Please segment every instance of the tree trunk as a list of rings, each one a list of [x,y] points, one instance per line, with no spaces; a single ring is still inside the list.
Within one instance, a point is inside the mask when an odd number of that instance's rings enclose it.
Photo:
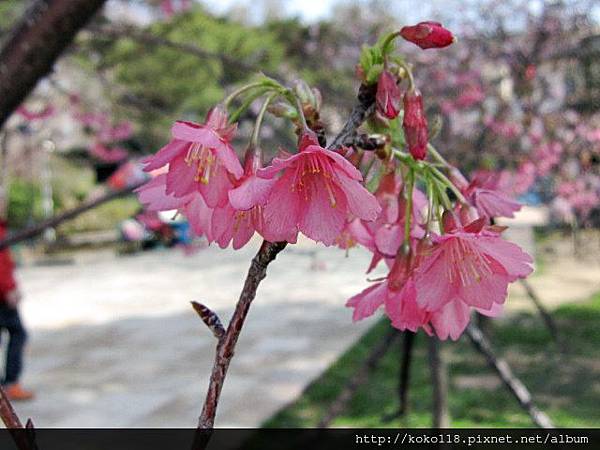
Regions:
[[[435,428],[448,428],[450,424],[448,405],[448,380],[447,367],[443,357],[440,341],[434,336],[429,339],[429,359],[433,393],[433,420],[432,426]]]
[[[60,55],[73,40],[76,34],[102,7],[106,0],[36,0],[11,31],[0,53],[0,129],[12,113],[25,99],[39,81],[51,71],[55,62]]]

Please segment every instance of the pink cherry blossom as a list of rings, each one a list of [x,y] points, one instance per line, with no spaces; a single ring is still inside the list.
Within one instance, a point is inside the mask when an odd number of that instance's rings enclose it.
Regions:
[[[510,218],[514,217],[514,213],[521,209],[520,203],[514,200],[500,189],[501,174],[496,172],[488,171],[478,171],[473,176],[471,183],[464,187],[459,187],[464,195],[472,204],[477,210],[482,217],[492,218],[497,217],[506,217]],[[453,181],[459,178],[454,174]]]
[[[502,304],[506,298],[508,284],[531,273],[532,259],[516,245],[504,240],[497,233],[484,228],[485,219],[481,218],[464,227],[447,230],[447,234],[433,238],[434,246],[415,271],[414,279],[417,292],[417,303],[427,311],[436,311],[451,302],[459,302],[488,311],[496,304]]]
[[[227,125],[227,114],[219,107],[215,107],[209,113],[205,124],[198,124],[190,122],[176,122],[172,128],[172,140],[156,154],[147,160],[145,170],[152,171],[165,165],[169,165],[166,182],[166,193],[178,197],[183,197],[195,191],[201,194],[209,207],[225,206],[228,200],[228,192],[233,186],[233,182],[243,176],[243,169],[235,152],[230,143],[235,127]]]
[[[264,227],[263,208],[269,197],[272,188],[276,180],[257,177],[256,173],[260,166],[260,153],[251,148],[247,153],[244,174],[240,180],[236,181],[236,185],[228,194],[229,201],[225,206],[216,208],[212,216],[212,230],[215,240],[221,248],[226,248],[231,241],[233,248],[237,250],[245,245],[256,232],[263,234]]]
[[[281,171],[283,175],[275,182],[264,210],[265,227],[263,235],[267,240],[294,242],[299,230],[310,238],[328,245],[334,244],[344,227],[350,215],[370,222],[376,219],[381,209],[374,196],[361,185],[362,175],[351,163],[338,153],[325,149],[319,145],[316,136],[305,134],[301,140],[299,153],[285,158],[275,158],[270,166],[258,171],[259,177],[271,179]]]

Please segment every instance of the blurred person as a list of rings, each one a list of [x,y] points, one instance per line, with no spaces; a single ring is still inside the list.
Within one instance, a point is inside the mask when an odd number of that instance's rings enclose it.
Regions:
[[[0,332],[7,330],[9,337],[4,374],[1,384],[10,400],[29,400],[33,398],[33,393],[24,389],[19,382],[22,369],[23,350],[27,339],[27,333],[21,321],[18,309],[18,305],[22,297],[14,277],[14,265],[9,248],[0,250]],[[4,194],[0,188],[0,241],[6,237],[7,224],[5,218],[6,205]]]

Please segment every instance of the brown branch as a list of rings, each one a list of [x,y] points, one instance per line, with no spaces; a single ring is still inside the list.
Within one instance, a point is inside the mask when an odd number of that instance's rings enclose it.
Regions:
[[[100,9],[107,0],[36,0],[12,30],[0,52],[0,129],[12,113],[24,100],[40,79],[47,75],[60,55],[72,41],[77,33]]]
[[[520,279],[519,281],[524,288],[527,294],[532,301],[536,307],[555,342],[559,342],[559,337],[558,330],[557,326],[553,318],[543,304],[541,300],[529,282],[525,279]]]
[[[198,428],[203,429],[213,429],[214,421],[220,395],[229,365],[234,353],[235,347],[250,307],[260,283],[266,276],[267,267],[286,246],[286,242],[271,243],[264,241],[251,263],[241,294],[230,322],[224,335],[218,343],[215,361],[205,402],[199,419]]]
[[[146,182],[144,182],[121,190],[111,192],[99,198],[83,202],[79,206],[54,216],[19,232],[14,233],[4,240],[0,241],[0,250],[7,247],[22,241],[30,239],[43,233],[46,229],[55,227],[64,222],[72,219],[87,211],[95,208],[114,199],[131,194],[136,189]]]
[[[317,426],[319,428],[327,428],[335,418],[339,416],[346,408],[351,399],[353,398],[357,390],[368,381],[370,375],[377,367],[380,361],[387,352],[392,344],[401,334],[393,327],[371,351],[362,365],[347,382],[338,395],[331,403],[328,409]]]
[[[447,366],[444,359],[440,341],[435,336],[429,338],[429,361],[433,393],[432,416],[432,427],[437,428],[446,428],[450,427],[450,420],[448,406],[448,379]]]
[[[15,411],[3,388],[0,385],[0,417],[6,427],[9,431],[16,445],[19,450],[37,450],[37,447],[34,441],[29,436],[34,437],[31,431],[33,428],[33,424],[30,418],[27,422],[27,428],[23,427],[22,423]]]
[[[362,124],[375,110],[375,105],[376,85],[371,85],[369,86],[364,84],[360,86],[358,94],[358,102],[351,112],[348,120],[339,134],[335,138],[329,147],[331,149],[335,149],[341,146],[347,146],[352,145],[355,141],[357,130]]]
[[[531,395],[526,387],[513,373],[506,361],[500,358],[495,355],[490,343],[485,336],[477,326],[472,323],[466,329],[467,335],[477,350],[484,355],[489,365],[496,371],[498,375],[519,403],[523,409],[527,411],[536,426],[543,428],[554,428],[553,424],[546,414],[537,408],[533,403]]]
[[[402,416],[408,412],[408,398],[410,379],[410,368],[412,360],[414,344],[416,333],[407,330],[403,332],[402,355],[402,361],[400,370],[399,389],[399,399],[400,403],[399,410],[399,415]]]
[[[207,393],[198,423],[198,430],[193,445],[193,449],[203,449],[207,446],[211,436],[221,391],[234,350],[250,306],[255,296],[260,282],[265,278],[267,267],[286,246],[287,242],[272,243],[264,241],[252,261],[241,293],[234,312],[224,335],[219,341]],[[328,148],[335,149],[348,138],[354,136],[358,128],[367,117],[374,111],[375,99],[375,88],[361,86],[358,96],[358,104],[354,107],[348,120],[340,133]]]

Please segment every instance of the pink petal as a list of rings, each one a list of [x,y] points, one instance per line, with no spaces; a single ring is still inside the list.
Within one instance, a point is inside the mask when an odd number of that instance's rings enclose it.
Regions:
[[[426,323],[429,319],[430,314],[420,308],[416,302],[416,291],[413,280],[409,279],[404,285],[400,291],[388,291],[385,302],[385,307],[386,313],[391,320],[393,326],[403,331],[407,329],[413,332],[415,332]]]
[[[166,211],[180,208],[187,200],[186,198],[177,198],[166,194],[166,174],[162,174],[154,178],[136,190],[140,202],[150,211]]]
[[[168,144],[163,147],[154,155],[145,160],[146,165],[144,169],[147,173],[162,167],[167,164],[178,155],[186,152],[190,144],[184,141],[173,139]]]
[[[373,221],[377,218],[381,211],[381,208],[374,195],[373,195],[362,186],[358,181],[350,179],[343,174],[338,173],[337,181],[346,196],[346,198],[350,211],[357,217],[369,221]]]
[[[207,206],[203,198],[199,193],[192,194],[192,199],[183,209],[183,213],[187,218],[194,233],[198,236],[204,235],[209,242],[213,242],[212,221],[213,210]]]
[[[346,306],[354,308],[353,319],[355,321],[361,320],[374,314],[374,313],[380,306],[384,304],[386,293],[387,282],[382,282],[369,287],[364,290],[360,293],[352,297],[347,301]]]
[[[212,208],[223,207],[228,203],[228,192],[233,186],[228,176],[226,169],[218,164],[213,174],[212,173],[208,184],[200,183],[196,182],[198,189],[203,196],[208,206]]]
[[[342,231],[347,217],[347,207],[345,199],[340,189],[335,186],[331,186],[336,203],[332,205],[325,182],[322,177],[317,177],[312,180],[313,184],[310,189],[311,195],[309,199],[302,202],[300,215],[299,230],[308,237],[327,246],[334,244],[337,238]]]
[[[441,308],[453,298],[455,290],[453,285],[449,283],[447,278],[448,270],[448,264],[455,264],[446,259],[443,250],[438,250],[424,260],[416,270],[414,277],[417,294],[416,300],[419,306],[424,309],[430,311],[435,311]]]
[[[514,281],[518,278],[523,278],[529,275],[533,270],[530,264],[534,261],[531,256],[526,253],[517,245],[507,241],[500,237],[492,236],[480,236],[476,242],[481,250],[502,265],[510,277],[510,282]]]
[[[196,176],[196,165],[189,166],[185,161],[185,154],[181,154],[172,159],[169,165],[169,170],[167,174],[166,185],[166,193],[171,194],[177,197],[183,197],[197,190],[198,182],[195,180]]]
[[[250,176],[242,181],[241,185],[232,190],[228,194],[230,203],[236,210],[248,210],[258,205],[262,205],[266,204],[272,188],[276,180],[260,178],[256,176]]]
[[[300,201],[297,193],[291,190],[291,182],[294,174],[290,173],[280,178],[273,186],[269,199],[264,209],[264,220],[263,237],[269,241],[274,242],[283,241],[294,242],[298,231],[297,227],[300,211]]]
[[[457,340],[461,335],[469,323],[470,317],[470,308],[461,302],[454,301],[447,304],[441,309],[432,314],[431,321],[436,334],[440,340],[445,340],[449,337],[453,340]]]

